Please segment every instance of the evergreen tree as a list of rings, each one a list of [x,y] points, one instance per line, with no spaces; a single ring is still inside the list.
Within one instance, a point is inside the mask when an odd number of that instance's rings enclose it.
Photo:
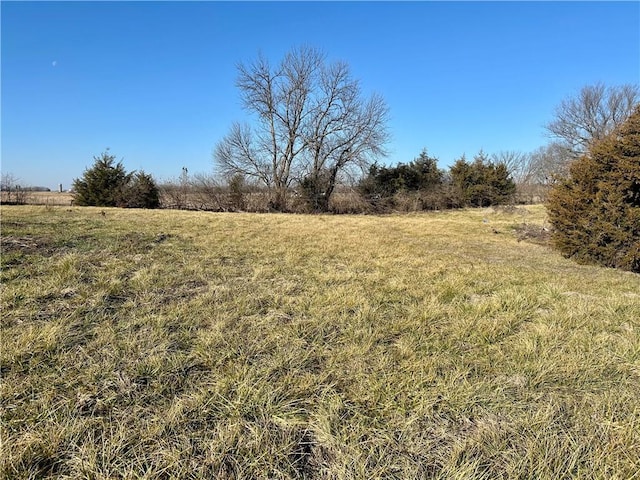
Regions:
[[[110,207],[122,205],[123,200],[124,190],[131,178],[131,174],[127,174],[121,162],[115,163],[115,156],[109,154],[108,149],[98,157],[94,157],[95,162],[93,166],[85,171],[82,178],[73,180],[74,200],[75,205],[88,206],[101,206]]]
[[[158,208],[160,204],[159,195],[159,190],[152,176],[141,170],[133,175],[125,191],[124,202],[124,206],[131,208]]]
[[[464,156],[455,162],[449,171],[452,185],[456,192],[461,206],[484,207],[507,203],[512,200],[515,192],[516,186],[511,177],[507,167],[502,163],[495,164],[481,151],[475,157],[473,162],[469,163]]]
[[[590,147],[590,152],[572,163],[569,169],[569,177],[558,181],[551,190],[547,206],[550,222],[554,228],[553,235],[554,245],[566,256],[581,262],[595,263],[605,266],[624,269],[640,273],[640,106],[636,106],[634,113],[614,132]]]
[[[408,164],[399,163],[396,167],[382,167],[375,164],[370,167],[368,176],[363,179],[359,185],[361,193],[368,198],[374,196],[387,197],[392,196],[396,193],[402,191],[410,192],[431,190],[441,185],[443,181],[443,173],[437,166],[437,159],[428,156],[427,151],[423,150],[418,157]]]
[[[151,176],[143,171],[127,173],[121,161],[115,164],[115,156],[109,154],[108,149],[98,157],[94,157],[94,165],[85,171],[82,177],[73,181],[74,201],[75,205],[84,206],[120,207],[141,208],[159,208],[159,191],[156,184]]]

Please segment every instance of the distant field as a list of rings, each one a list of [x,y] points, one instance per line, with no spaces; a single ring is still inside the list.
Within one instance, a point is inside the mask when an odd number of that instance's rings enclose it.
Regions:
[[[545,246],[543,207],[468,210],[400,216],[330,216],[235,214],[39,206],[2,206],[2,309],[0,478],[378,479],[387,478],[488,479],[639,479],[640,475],[640,275],[572,263]]]
[[[40,205],[63,206],[71,206],[72,194],[65,192],[51,192],[24,192],[20,194],[24,196],[24,203],[30,205]],[[2,191],[2,202],[7,201],[7,193]]]

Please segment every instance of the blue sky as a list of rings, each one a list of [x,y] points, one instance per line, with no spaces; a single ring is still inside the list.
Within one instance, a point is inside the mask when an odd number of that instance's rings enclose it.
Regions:
[[[343,60],[350,64],[354,77],[360,80],[365,93],[379,92],[389,104],[391,138],[385,163],[409,162],[425,147],[444,169],[465,153],[469,159],[481,149],[490,154],[503,150],[531,151],[549,142],[543,129],[561,100],[577,93],[581,87],[599,82],[611,85],[640,82],[640,2],[212,2],[1,2],[2,173],[12,173],[24,184],[68,188],[106,147],[130,170],[144,169],[160,181],[179,176],[183,166],[193,173],[213,172],[212,150],[234,121],[246,120],[235,84],[237,62],[251,62],[260,52],[275,63],[292,47],[306,45],[324,50],[328,61]]]

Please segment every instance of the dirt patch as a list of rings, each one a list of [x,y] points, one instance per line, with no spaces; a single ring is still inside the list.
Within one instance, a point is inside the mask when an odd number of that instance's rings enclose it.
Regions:
[[[514,228],[518,242],[525,241],[536,244],[545,246],[549,246],[551,242],[551,230],[549,227],[524,223],[515,227]]]
[[[9,253],[34,254],[35,253],[50,254],[55,248],[51,241],[49,239],[42,237],[22,237],[2,236],[0,239],[0,250],[3,255]]]

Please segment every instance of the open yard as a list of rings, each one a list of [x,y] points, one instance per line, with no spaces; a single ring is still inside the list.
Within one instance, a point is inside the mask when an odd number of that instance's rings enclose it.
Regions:
[[[545,218],[543,207],[469,210],[398,216],[329,216],[234,214],[45,206],[1,206],[2,248],[1,427],[0,478],[18,478],[353,479],[560,479],[640,479],[640,275],[576,264],[559,256],[539,239],[521,239],[522,231],[539,232]]]

